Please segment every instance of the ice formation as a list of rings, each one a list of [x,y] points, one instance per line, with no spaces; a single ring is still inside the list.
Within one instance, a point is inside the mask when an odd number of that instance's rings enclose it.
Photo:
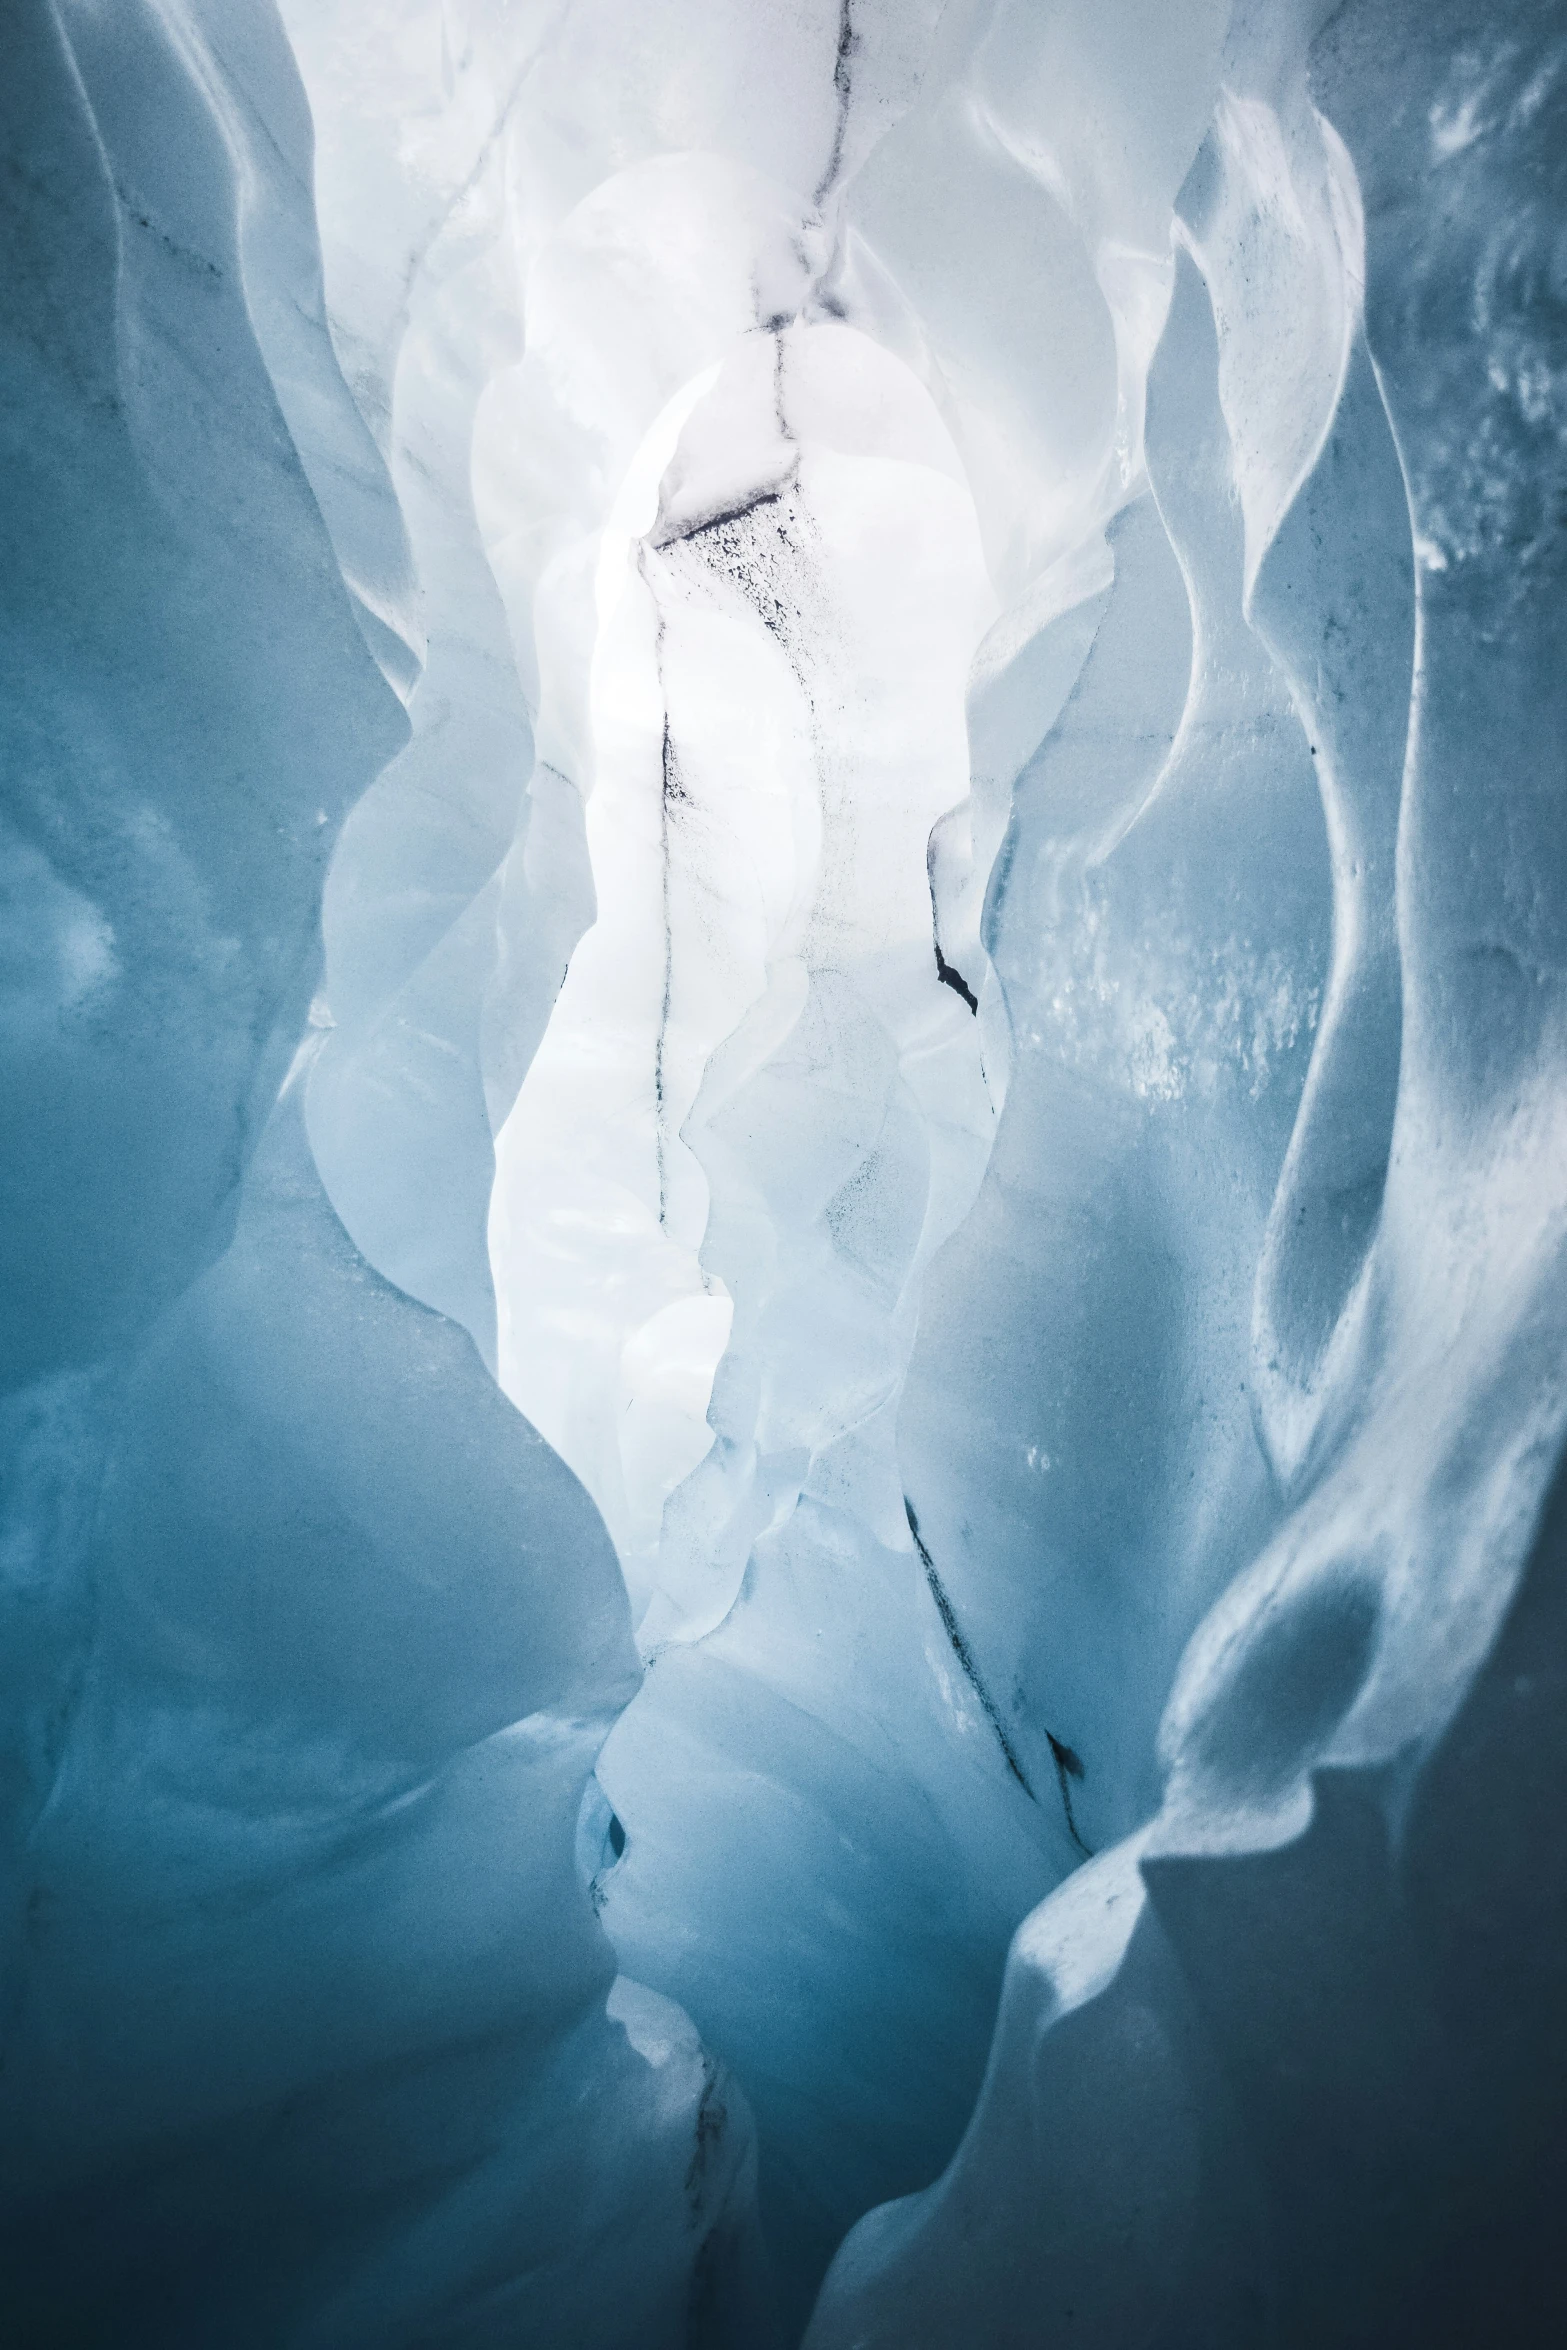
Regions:
[[[0,1523],[0,2337],[65,2350],[915,2350],[1557,2344],[1567,2333],[1556,2233],[1567,2176],[1567,1503],[1567,775],[1567,20],[1548,0],[293,0],[12,0],[1,84],[4,615]]]

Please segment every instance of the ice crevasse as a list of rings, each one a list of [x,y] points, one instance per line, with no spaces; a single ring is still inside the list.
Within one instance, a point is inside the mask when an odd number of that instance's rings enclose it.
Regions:
[[[1567,2173],[1567,773],[1567,20],[1540,0],[134,0],[11,0],[4,35],[0,767],[0,2339],[59,2350],[1037,2350],[1559,2343],[1567,2318],[1556,2240]]]

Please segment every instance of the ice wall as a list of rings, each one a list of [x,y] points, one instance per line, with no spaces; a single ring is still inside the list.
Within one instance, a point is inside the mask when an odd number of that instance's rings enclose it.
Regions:
[[[619,1977],[578,1860],[584,1791],[602,1735],[637,1683],[623,1583],[599,1517],[571,1473],[500,1396],[465,1332],[407,1294],[424,1286],[478,1322],[473,1296],[417,1268],[396,1288],[358,1253],[325,1195],[306,1125],[376,1245],[405,1233],[372,1183],[343,1175],[354,1085],[383,1115],[370,1145],[421,1177],[400,1021],[439,990],[440,891],[425,846],[458,830],[464,770],[412,855],[420,898],[373,976],[340,951],[344,1044],[321,1051],[319,893],[348,808],[392,760],[336,871],[361,902],[429,728],[408,546],[375,439],[347,390],[327,330],[310,194],[310,116],[281,25],[269,7],[37,5],[9,13],[5,76],[5,866],[4,1759],[0,2331],[19,2344],[624,2342],[767,2341],[745,2106],[673,2004]],[[483,669],[484,621],[434,594],[439,685]],[[459,840],[442,870],[463,904],[484,876],[483,854]],[[378,1073],[369,1011],[377,986],[393,1000]]]
[[[1124,1837],[1032,1914],[1015,1939],[984,2091],[958,2155],[936,2187],[865,2222],[841,2253],[808,2336],[811,2344],[1094,2343],[1551,2341],[1564,2316],[1552,2218],[1563,2184],[1560,1816],[1562,1303],[1561,754],[1560,293],[1563,35],[1557,11],[1521,8],[1497,19],[1352,2],[1322,29],[1237,16],[1214,122],[1180,198],[1182,270],[1160,360],[1211,304],[1210,361],[1182,376],[1218,386],[1251,631],[1298,710],[1321,781],[1334,884],[1333,948],[1312,1060],[1258,1257],[1249,1384],[1273,1527],[1188,1645],[1159,1731],[1157,1791],[1113,1822]],[[1002,1528],[970,1572],[995,1580],[996,1638],[1022,1638],[1028,1618],[1006,1599]],[[1096,1675],[1054,1656],[1063,1703],[1084,1703],[1091,1796]],[[1144,1566],[1181,1530],[1166,1507]],[[1149,468],[1163,509],[1151,394]]]
[[[1562,2161],[1560,1450],[1563,27],[1547,0],[1482,13],[1394,0],[225,0],[23,0],[5,80],[6,743],[3,2051],[0,2315],[36,2342],[833,2346],[1556,2342]]]

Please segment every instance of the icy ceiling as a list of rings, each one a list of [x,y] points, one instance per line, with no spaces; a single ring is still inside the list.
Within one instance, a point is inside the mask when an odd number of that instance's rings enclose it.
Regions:
[[[0,2336],[32,2350],[1467,2350],[1567,2340],[1557,2235],[1567,2178],[1567,1363],[1567,21],[1550,0],[199,0],[11,0],[0,84],[0,600],[6,634],[0,841]]]

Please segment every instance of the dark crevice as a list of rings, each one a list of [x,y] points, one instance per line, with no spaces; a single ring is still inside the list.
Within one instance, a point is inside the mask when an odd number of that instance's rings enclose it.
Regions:
[[[994,1732],[1008,1768],[1031,1801],[1039,1801],[1027,1777],[997,1707],[986,1686],[929,1551],[921,1535],[915,1508],[905,1495],[905,1510],[910,1531],[924,1568],[927,1582],[952,1648]]]
[[[1081,1836],[1075,1821],[1070,1781],[1084,1778],[1084,1765],[1074,1750],[1047,1731],[1046,1735],[1055,1765],[1067,1827],[1074,1844],[1086,1859],[1093,1857],[1093,1849]]]
[[[758,491],[736,504],[676,530],[660,534],[655,543],[662,549],[683,542],[697,542],[707,535],[739,522],[763,507],[779,503],[783,495],[782,486]]]
[[[116,182],[115,192],[122,207],[132,220],[156,238],[173,258],[189,264],[216,279],[222,279],[224,272],[220,265],[209,256],[177,240],[144,212],[138,209],[125,189]]]
[[[833,187],[841,170],[852,84],[852,59],[858,46],[858,39],[853,29],[851,0],[841,0],[839,35],[833,75],[834,88],[837,96],[837,114],[832,148],[822,177],[814,193],[814,202],[819,207]]]
[[[957,967],[948,961],[942,947],[937,899],[936,864],[939,826],[931,835],[927,844],[926,866],[931,905],[933,944],[938,981],[960,996],[975,1017],[978,1012],[978,997]]]
[[[696,2224],[701,2217],[706,2197],[708,2174],[725,2137],[729,2119],[726,2101],[721,2093],[719,2072],[711,2057],[703,2055],[703,2085],[694,2124],[692,2149],[684,2184],[691,2224]]]
[[[977,1017],[978,1007],[978,998],[958,969],[947,961],[937,937],[934,947],[938,980],[959,995],[968,1007],[971,1013]]]
[[[951,1646],[995,1734],[1009,1770],[1031,1800],[1038,1802],[996,1705],[989,1692],[921,1532],[914,1507],[905,1494],[905,1510],[909,1528],[925,1572],[927,1582]],[[1067,1830],[1074,1846],[1085,1859],[1093,1857],[1093,1850],[1080,1834],[1075,1820],[1070,1781],[1084,1779],[1085,1768],[1076,1751],[1047,1731],[1046,1735],[1056,1771]]]

